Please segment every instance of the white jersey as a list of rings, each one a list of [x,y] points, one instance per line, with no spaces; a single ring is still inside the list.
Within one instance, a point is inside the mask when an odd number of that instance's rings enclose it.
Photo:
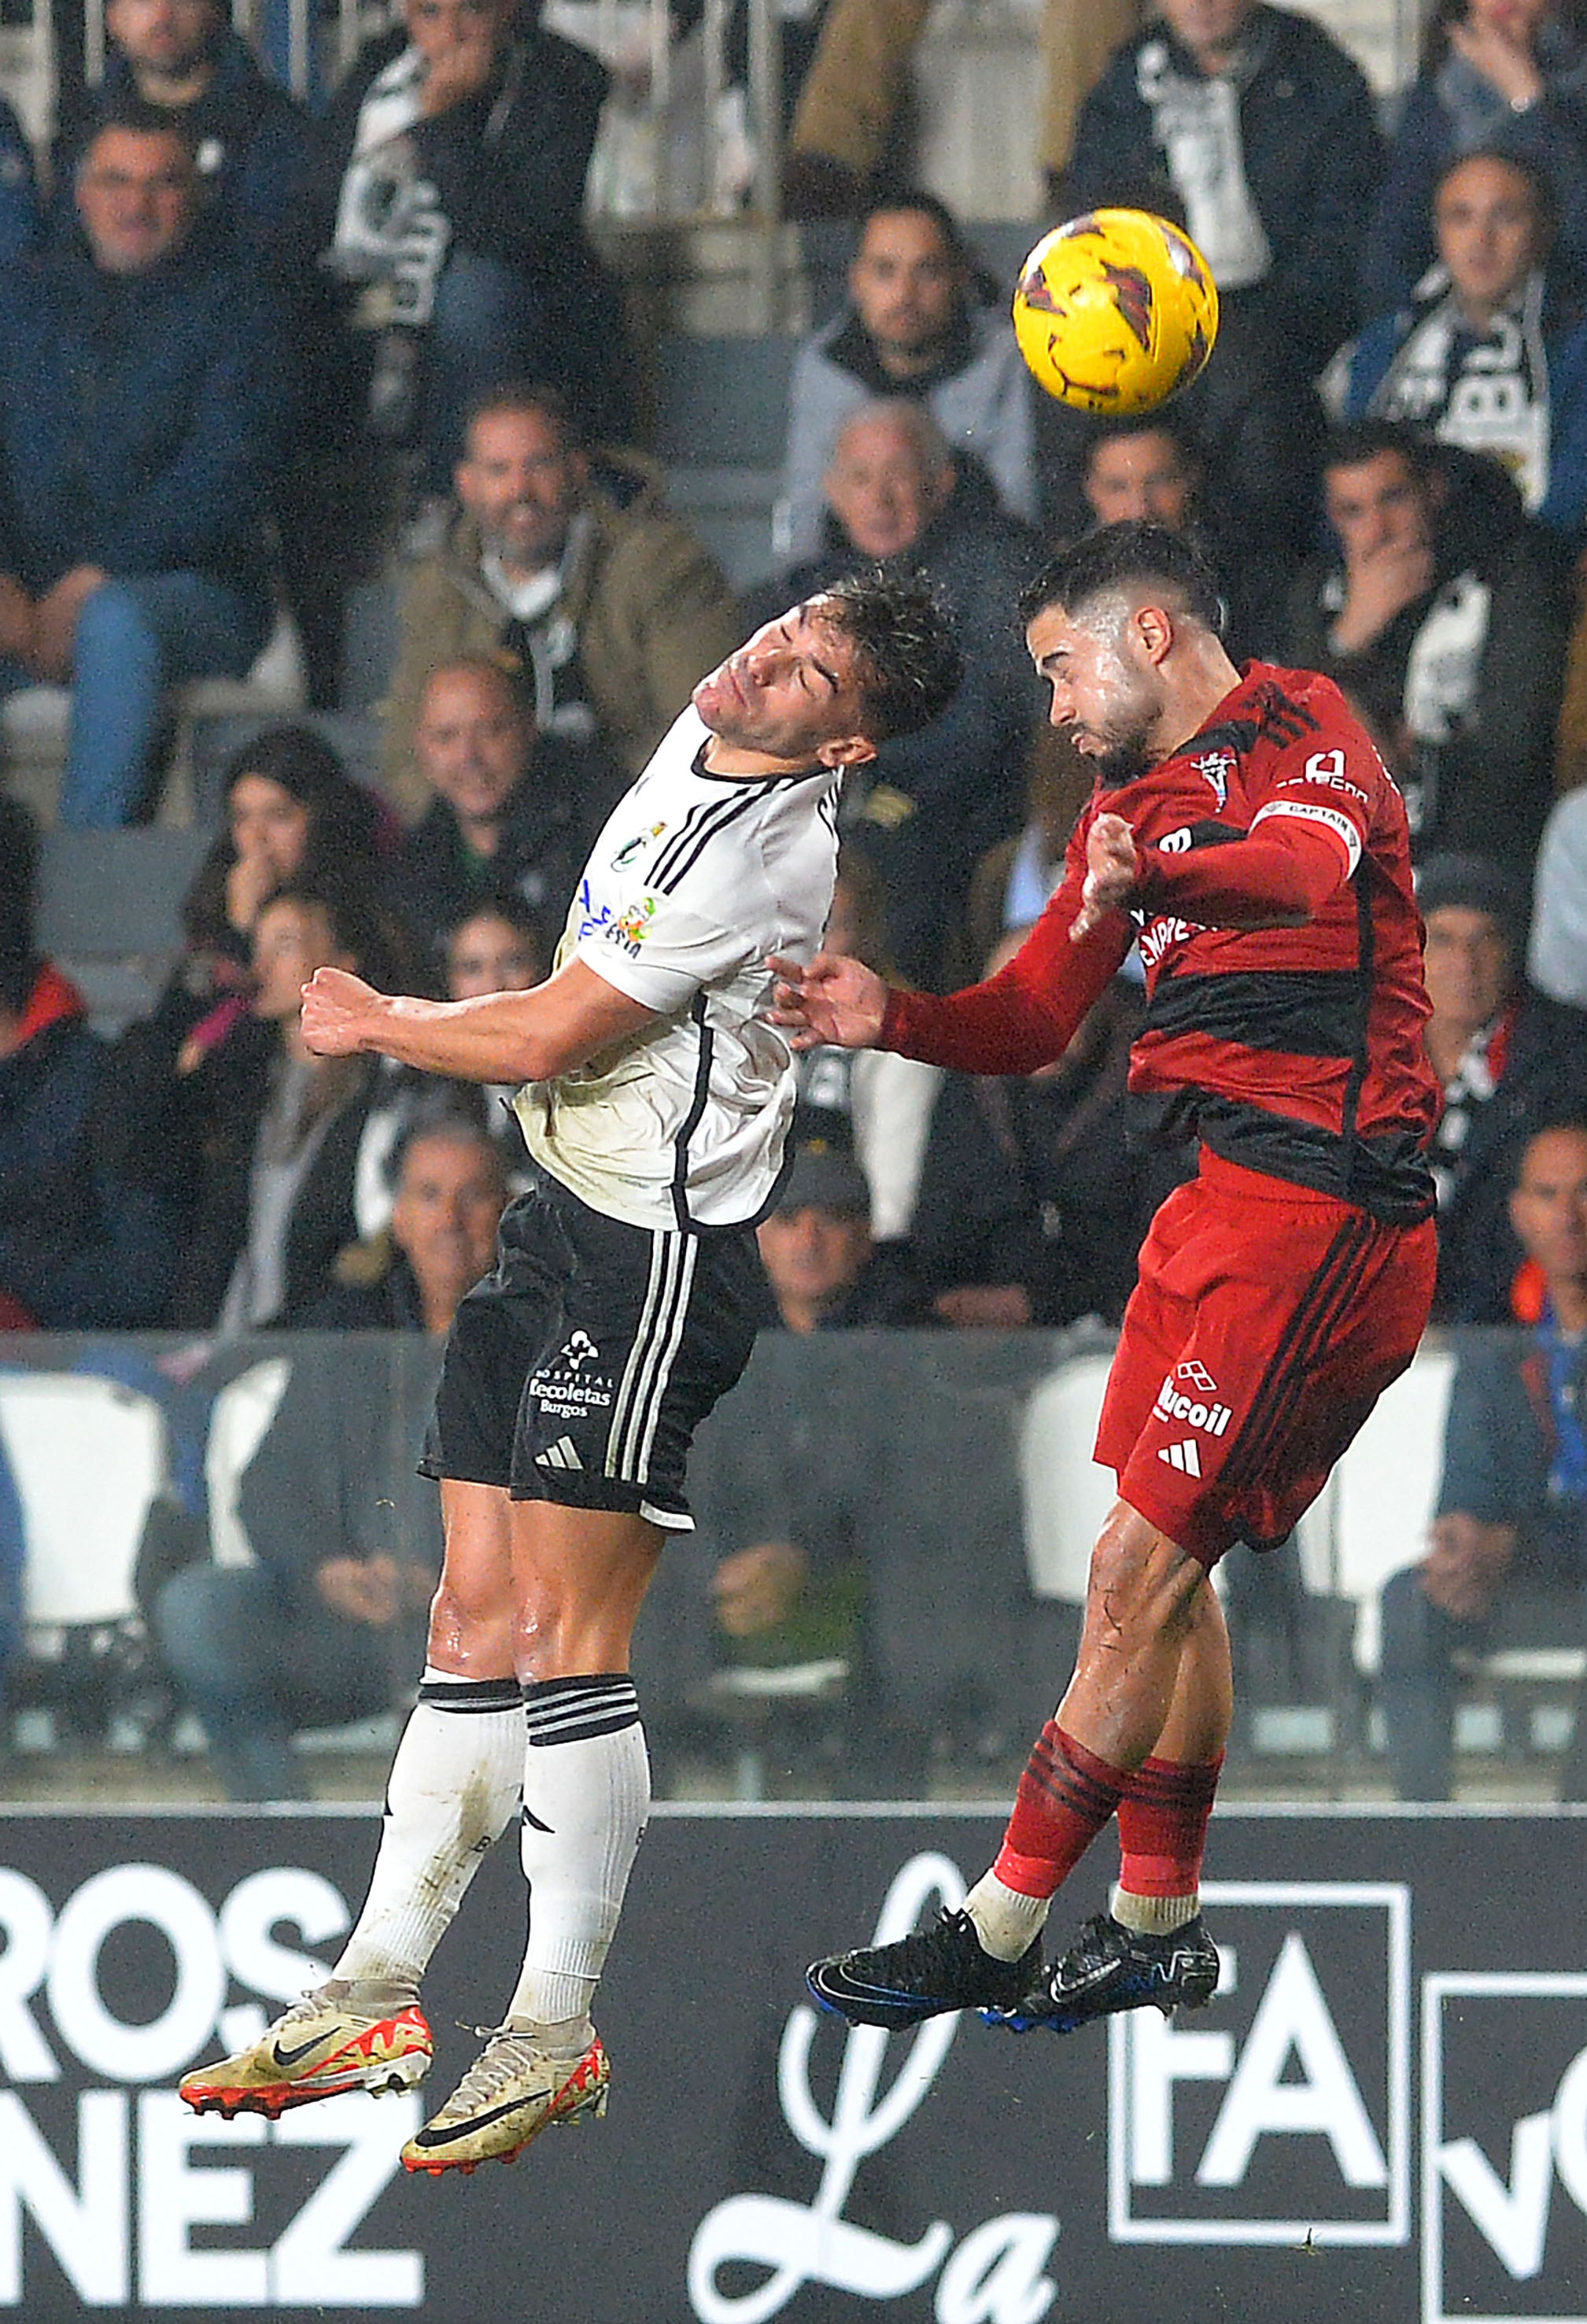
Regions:
[[[752,1222],[764,1212],[777,1184],[796,1091],[789,1047],[765,1016],[772,987],[766,957],[775,952],[806,962],[817,952],[834,894],[840,770],[766,779],[709,775],[702,763],[711,733],[691,707],[681,715],[605,825],[582,875],[557,954],[558,967],[576,954],[612,986],[660,1014],[658,1022],[567,1074],[520,1089],[513,1106],[535,1160],[593,1209],[640,1228],[715,1227]]]

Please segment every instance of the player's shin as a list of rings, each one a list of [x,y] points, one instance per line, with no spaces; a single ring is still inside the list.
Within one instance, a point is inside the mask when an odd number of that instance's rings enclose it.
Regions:
[[[509,2028],[534,2028],[548,2053],[577,2056],[593,2040],[588,2012],[614,1933],[650,1801],[650,1769],[634,1683],[625,1673],[552,1679],[524,1689],[527,1726],[521,1854],[530,1893],[528,1941],[523,1967],[505,2017]]]
[[[1130,1777],[1118,1810],[1122,1868],[1112,1904],[1113,1916],[1125,1926],[1143,1932],[1167,1933],[1195,1919],[1199,1908],[1199,1881],[1206,1839],[1232,1711],[1232,1683],[1228,1634],[1219,1600],[1209,1582],[1194,1600],[1191,1628],[1181,1652],[1174,1693],[1153,1752]]]
[[[483,1856],[509,1822],[522,1783],[524,1706],[517,1678],[465,1682],[427,1666],[419,1700],[401,1740],[389,1778],[381,1845],[363,1910],[333,1973],[338,1978],[414,1987],[454,1915]]]

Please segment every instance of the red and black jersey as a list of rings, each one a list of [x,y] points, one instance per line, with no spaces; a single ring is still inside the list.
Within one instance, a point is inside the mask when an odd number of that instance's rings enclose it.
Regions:
[[[1431,1214],[1435,1198],[1424,1152],[1440,1100],[1421,1038],[1427,1010],[1404,806],[1376,751],[1330,679],[1254,663],[1202,729],[1170,757],[1131,783],[1093,794],[1070,842],[1064,879],[1020,954],[995,978],[953,996],[892,995],[883,1031],[884,1045],[952,1068],[1024,1074],[1058,1056],[1136,938],[1145,964],[1149,1007],[1132,1052],[1130,1084],[1141,1129],[1164,1143],[1195,1136],[1230,1161],[1348,1200],[1385,1221],[1407,1222]],[[1103,811],[1128,821],[1142,862],[1136,908],[1109,918],[1076,945],[1068,934],[1081,905],[1090,825]],[[1241,921],[1292,909],[1305,924],[1252,927]]]

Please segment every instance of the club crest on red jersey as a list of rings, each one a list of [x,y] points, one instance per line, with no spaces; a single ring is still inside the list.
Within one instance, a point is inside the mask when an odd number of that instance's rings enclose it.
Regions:
[[[1223,810],[1227,801],[1229,778],[1234,764],[1233,755],[1226,751],[1217,751],[1195,756],[1191,762],[1213,789],[1218,807]]]

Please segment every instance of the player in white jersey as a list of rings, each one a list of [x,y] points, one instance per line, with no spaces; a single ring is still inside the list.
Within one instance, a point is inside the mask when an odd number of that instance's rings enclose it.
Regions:
[[[632,1630],[667,1532],[689,1527],[684,1467],[691,1432],[748,1361],[761,1279],[753,1228],[775,1199],[795,1091],[789,1045],[770,1025],[769,954],[810,959],[831,904],[841,773],[946,706],[960,665],[942,616],[924,585],[876,576],[844,582],[765,627],[707,678],[603,831],[579,883],[551,977],[539,988],[448,1004],[382,995],[347,973],[322,969],[304,991],[304,1038],[318,1055],[377,1054],[447,1075],[523,1084],[515,1102],[537,1176],[504,1215],[496,1272],[462,1301],[450,1335],[423,1466],[439,1479],[447,1548],[420,1696],[392,1769],[380,1850],[364,1909],[330,1978],[239,2054],[186,2076],[181,2094],[196,2109],[269,2113],[347,2089],[411,2089],[431,2058],[419,1981],[483,1854],[519,1807],[531,1913],[524,1964],[500,2024],[451,2098],[402,2150],[408,2169],[433,2172],[515,2154],[545,2126],[604,2113],[609,2066],[589,2012],[649,1804],[649,1770],[629,1657]]]

